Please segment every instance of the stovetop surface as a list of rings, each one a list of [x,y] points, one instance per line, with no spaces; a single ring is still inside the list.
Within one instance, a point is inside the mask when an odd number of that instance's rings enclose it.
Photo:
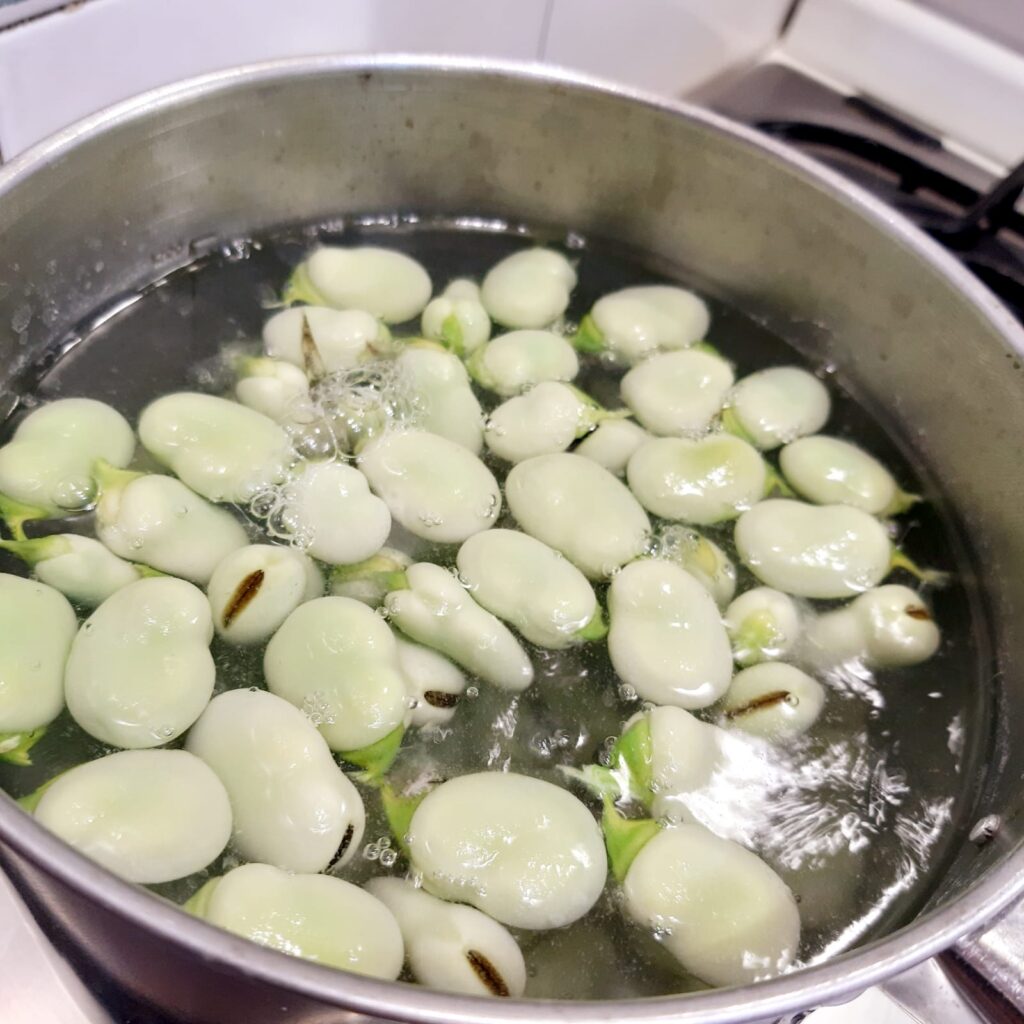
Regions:
[[[943,146],[941,140],[906,122],[896,114],[858,96],[845,96],[792,68],[767,62],[742,75],[704,88],[697,98],[710,107],[788,143],[843,174],[894,207],[947,248],[1024,322],[1024,216],[1014,208],[1024,186],[1024,164],[999,181]]]

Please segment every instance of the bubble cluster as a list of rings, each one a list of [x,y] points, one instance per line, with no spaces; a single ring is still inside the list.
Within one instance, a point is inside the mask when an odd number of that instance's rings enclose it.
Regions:
[[[301,709],[312,725],[316,726],[333,724],[336,720],[335,710],[322,691],[316,690],[304,697]]]

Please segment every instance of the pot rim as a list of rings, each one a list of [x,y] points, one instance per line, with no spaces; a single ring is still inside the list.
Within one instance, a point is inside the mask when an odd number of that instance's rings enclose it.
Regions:
[[[947,906],[931,911],[895,932],[822,963],[754,985],[696,993],[612,1001],[497,1000],[458,995],[364,977],[287,956],[216,928],[105,870],[44,829],[5,794],[0,794],[0,838],[35,866],[115,914],[209,962],[331,1005],[417,1024],[570,1024],[599,1021],[673,1022],[677,1024],[727,1024],[776,1018],[813,1007],[840,1003],[946,949],[964,935],[987,928],[1005,908],[1024,895],[1024,843]],[[830,196],[921,259],[968,298],[1006,343],[1024,358],[1024,331],[995,296],[944,250],[900,214],[858,186],[796,150],[711,111],[590,76],[536,63],[431,55],[389,55],[301,57],[254,63],[192,78],[146,92],[87,117],[41,141],[0,168],[0,200],[35,171],[70,155],[79,143],[178,104],[240,87],[296,77],[415,71],[496,76],[531,82],[553,84],[636,104],[696,122],[789,171]]]

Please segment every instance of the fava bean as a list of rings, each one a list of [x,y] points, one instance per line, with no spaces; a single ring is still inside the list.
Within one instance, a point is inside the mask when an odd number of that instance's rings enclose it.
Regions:
[[[688,350],[654,355],[635,366],[623,378],[621,384],[622,398],[642,425],[655,434],[667,436],[691,436],[705,433],[721,410],[735,378],[730,364],[719,356],[704,351]]]
[[[531,248],[514,253],[499,262],[485,276],[481,289],[481,300],[491,318],[507,328],[540,328],[549,325],[564,313],[569,303],[571,292],[576,284],[576,273],[567,259],[559,253],[544,248]]]
[[[65,693],[68,709],[79,726],[96,739],[114,746],[133,749],[161,746],[181,735],[198,717],[214,693],[215,669],[209,646],[214,630],[207,597],[191,583],[168,577],[145,578],[120,589],[100,605],[81,627],[72,644],[65,671]]]
[[[456,443],[425,431],[391,432],[369,443],[359,455],[359,465],[376,494],[382,498],[398,522],[417,537],[444,543],[458,543],[493,524],[501,509],[500,489],[492,473],[475,455]]]
[[[402,879],[379,877],[367,883],[367,890],[383,902],[393,913],[402,932],[409,967],[419,983],[436,989],[478,996],[517,997],[523,994],[526,983],[526,969],[523,956],[515,940],[505,928],[476,909],[443,901]]]
[[[159,461],[170,468],[191,489],[212,501],[244,503],[259,491],[281,480],[293,456],[287,434],[271,419],[243,405],[210,395],[181,392],[159,398],[144,409],[139,422],[139,436],[144,447]]]
[[[307,711],[315,721],[331,749],[372,773],[384,771],[397,752],[408,714],[408,695],[400,669],[395,639],[383,619],[360,601],[335,596],[320,598],[301,604],[288,617],[268,644],[264,658],[264,673],[270,692]]]
[[[0,512],[19,538],[21,525],[26,519],[40,518],[86,507],[92,502],[95,494],[92,467],[97,458],[123,468],[130,462],[135,449],[135,436],[125,418],[105,403],[85,398],[55,400],[32,411],[19,425],[10,441],[0,449]]]
[[[246,644],[259,642],[270,637],[299,603],[322,596],[324,584],[320,571],[309,557],[291,548],[273,545],[259,544],[246,546],[231,553],[222,560],[214,571],[207,588],[215,628],[218,634],[233,643]]]
[[[538,330],[518,330],[500,336],[477,349],[467,361],[467,370],[479,385],[504,397],[512,397],[544,381],[572,381],[579,371],[579,362],[574,349],[563,337],[550,331]]]
[[[206,584],[217,566],[227,555],[248,543],[248,537],[241,524],[227,511],[211,505],[176,479],[168,476],[128,472],[100,463],[94,469],[100,491],[95,514],[95,526],[98,539],[115,554],[125,559],[138,560],[160,571],[183,577],[199,584]]]
[[[505,925],[527,929],[561,928],[587,914],[602,893],[608,868],[599,827],[586,807],[568,792],[542,780],[505,772],[484,772],[453,778],[429,792],[413,813],[408,830],[408,849],[415,868],[422,873],[424,888],[440,898],[469,904]]]
[[[431,296],[432,284],[426,270],[413,258],[394,250],[372,246],[321,246],[312,252],[293,274],[286,287],[284,297],[286,303],[301,302],[344,310],[355,309],[364,310],[387,323],[401,323],[412,319],[423,310]]]
[[[303,712],[270,692],[244,689],[225,692],[213,699],[188,733],[186,749],[215,771],[231,801],[235,848],[245,860],[260,861],[294,872],[318,872],[349,861],[360,847],[365,826],[365,812],[358,792],[335,762],[324,739]]]
[[[623,564],[639,556],[645,549],[650,531],[650,523],[644,510],[623,483],[596,463],[574,454],[558,453],[534,457],[517,464],[507,475],[505,486],[509,507],[521,527],[532,536],[561,552],[592,580],[611,576]]]
[[[614,671],[644,699],[689,709],[708,707],[724,694],[732,675],[731,648],[716,605],[701,583],[677,565],[663,560],[645,559],[629,564],[613,577],[608,596],[610,620],[608,647]]]
[[[203,870],[221,854],[231,836],[232,820],[229,798],[219,778],[198,758],[183,750],[133,750],[117,752],[78,766],[53,779],[40,796],[34,812],[38,821],[66,842],[111,871],[134,883],[155,884],[173,881]]]
[[[583,574],[561,554],[529,535],[510,530],[496,529],[470,537],[458,550],[457,563],[460,578],[480,605],[512,625],[529,641],[540,646],[555,649],[563,648],[581,640],[603,637],[607,631],[592,587]]]
[[[768,473],[763,459],[753,447],[741,439],[725,434],[717,434],[698,440],[679,438],[654,438],[638,448],[627,466],[627,479],[631,490],[647,510],[663,518],[703,525],[708,525],[735,517],[762,499],[768,485]]]
[[[826,386],[811,373],[797,367],[784,366],[771,368],[754,373],[740,380],[733,390],[723,417],[723,425],[729,430],[763,450],[769,450],[820,430],[828,419],[831,404]]]
[[[385,606],[391,620],[401,631],[414,640],[440,651],[474,675],[501,688],[516,691],[526,688],[533,682],[533,669],[528,657],[517,640],[500,620],[480,606],[449,571],[433,563],[417,563],[405,570],[407,589],[396,590],[386,595]]]
[[[291,874],[266,864],[246,864],[206,883],[185,906],[195,915],[258,944],[292,955],[361,975],[394,981],[401,970],[404,956],[401,933],[394,917],[381,901],[355,885],[324,874]]]
[[[620,362],[635,363],[659,349],[668,350],[686,348],[705,337],[711,319],[705,304],[695,293],[675,286],[655,285],[629,287],[603,296],[584,319],[574,340],[579,350],[591,352],[608,352]]]

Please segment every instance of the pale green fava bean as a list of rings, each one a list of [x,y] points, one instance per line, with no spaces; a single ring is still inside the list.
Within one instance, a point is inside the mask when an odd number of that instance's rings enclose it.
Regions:
[[[56,590],[42,583],[7,574],[0,574],[0,728],[0,759],[28,765],[27,751],[36,738],[28,734],[46,727],[64,707],[63,677],[66,659],[77,629],[77,618],[67,599]]]
[[[524,929],[558,928],[576,921],[591,909],[603,891],[608,868],[600,830],[589,810],[570,793],[550,783],[514,773],[483,772],[450,779],[427,794],[413,814],[408,831],[408,846],[413,866],[422,873],[424,887],[439,898],[468,903],[503,924]]]
[[[424,337],[442,344],[458,357],[465,358],[489,340],[491,332],[491,320],[479,298],[478,289],[476,295],[463,295],[460,282],[453,282],[440,297],[433,299],[422,312],[421,329]],[[452,285],[457,285],[456,294],[452,294]]]
[[[325,597],[304,603],[291,613],[268,644],[264,658],[264,673],[270,691],[319,719],[319,728],[331,749],[346,755],[356,754],[404,728],[408,712],[408,695],[400,669],[395,641],[386,623],[366,605],[345,597]]]
[[[132,883],[157,884],[180,879],[206,868],[224,849],[231,835],[232,819],[228,795],[214,772],[193,754],[180,750],[134,750],[115,753],[70,769],[47,785],[34,810],[37,821],[81,852]]]
[[[390,508],[392,516],[410,532],[424,539],[444,543],[458,543],[493,524],[501,509],[500,489],[492,473],[475,455],[456,443],[432,433],[414,430],[387,434],[369,443],[359,455],[359,465],[374,491]]]
[[[385,598],[385,605],[390,619],[401,631],[414,640],[440,651],[478,677],[501,688],[516,691],[524,689],[534,681],[532,665],[521,645],[501,621],[474,601],[472,597],[450,571],[431,563],[417,563],[406,569],[407,589],[394,590]]]
[[[387,323],[402,323],[418,315],[430,300],[432,285],[429,276],[420,263],[405,254],[385,248],[370,246],[347,247],[321,246],[310,254],[293,275],[284,296],[286,302],[301,301],[345,310],[354,309],[364,310]]]
[[[731,560],[718,545],[695,530],[679,526],[670,526],[660,530],[655,548],[655,556],[678,564],[701,583],[719,606],[727,605],[735,594],[737,576],[735,567]]]
[[[124,471],[100,464],[94,470],[101,489],[94,516],[97,538],[115,554],[122,558],[140,561],[160,571],[183,577],[201,585],[207,584],[216,567],[228,554],[249,542],[243,526],[226,510],[211,505],[173,477]]]
[[[767,864],[738,844],[718,837],[700,825],[686,824],[657,832],[636,855],[622,885],[628,916],[659,934],[661,943],[689,972],[709,984],[723,986],[744,984],[784,972],[796,956],[800,934],[800,915],[791,891]]]
[[[422,729],[431,729],[444,724],[451,720],[467,684],[466,676],[456,665],[433,649],[410,641],[396,634],[399,662],[410,696],[417,702],[411,713],[410,726]]]
[[[850,596],[874,586],[889,573],[894,549],[884,526],[865,512],[845,505],[815,506],[787,499],[771,499],[760,503],[738,518],[734,538],[741,560],[758,578],[769,586],[799,597],[830,599]]]
[[[670,706],[652,708],[645,716],[650,737],[650,805],[653,816],[659,820],[688,821],[693,817],[685,798],[706,789],[723,758],[723,732],[717,726],[700,720],[681,708]]]
[[[95,607],[120,588],[141,579],[144,570],[120,558],[95,539],[75,534],[60,534],[19,541],[0,541],[0,548],[14,554],[32,567],[37,578],[42,582],[58,590],[75,603],[89,607]]]
[[[157,399],[144,409],[139,422],[139,437],[144,447],[158,460],[169,467],[191,489],[214,502],[245,502],[259,491],[281,480],[293,456],[288,435],[273,420],[243,405],[210,395],[180,391]]]
[[[602,797],[607,796],[616,802],[622,799],[636,800],[658,820],[691,821],[692,817],[685,800],[690,794],[705,789],[720,760],[722,729],[701,721],[682,708],[665,704],[637,713],[625,725],[621,735],[611,748],[608,767],[591,765],[582,769],[562,768],[563,773],[586,784]]]
[[[391,530],[392,520],[388,505],[371,493],[367,478],[356,468],[343,462],[304,462],[297,467],[288,484],[283,508],[284,514],[300,536],[307,542],[307,549],[312,556],[330,564],[356,564],[370,558],[382,548]]]
[[[801,635],[802,617],[796,604],[786,593],[767,587],[757,587],[743,593],[730,604],[725,615],[725,623],[732,641],[734,658],[741,666],[782,659],[792,651]]]
[[[623,399],[642,425],[655,434],[667,436],[687,436],[705,433],[720,411],[734,382],[733,370],[726,360],[707,352],[690,350],[655,355],[634,366],[623,378],[620,386]]]
[[[563,554],[592,580],[609,576],[622,565],[643,553],[650,533],[650,523],[646,514],[631,492],[613,475],[592,461],[574,454],[559,453],[534,457],[519,463],[509,473],[504,484],[510,509],[523,530]]]
[[[430,343],[412,342],[403,349],[395,361],[401,378],[415,396],[419,425],[426,430],[460,445],[476,455],[481,450],[483,441],[483,413],[479,402],[472,390],[467,371],[458,357]]]
[[[331,594],[354,599],[374,608],[381,606],[388,592],[406,586],[404,572],[412,563],[412,559],[405,553],[389,547],[384,547],[375,555],[363,562],[352,565],[335,567],[331,570],[329,587]]]
[[[807,731],[819,717],[825,703],[825,691],[819,682],[794,666],[779,662],[770,662],[743,669],[734,678],[721,704],[721,724],[776,742],[793,739]]]
[[[191,583],[168,577],[142,579],[115,592],[86,620],[73,641],[65,672],[65,693],[68,709],[78,725],[95,738],[116,747],[143,748],[164,745],[183,733],[198,717],[212,696],[216,671],[209,647],[214,631],[208,598]]]
[[[780,466],[789,484],[802,496],[818,504],[847,504],[875,515],[893,514],[903,510],[916,499],[901,491],[890,473],[881,463],[858,446],[837,438],[816,435],[800,439],[785,446],[780,453]]]
[[[561,649],[581,640],[589,627],[596,625],[598,635],[605,632],[594,590],[584,575],[562,555],[529,535],[510,530],[494,529],[468,539],[459,550],[457,557],[459,577],[479,604],[513,626],[530,642],[546,648]]]
[[[732,391],[723,419],[726,428],[743,437],[762,450],[769,450],[820,430],[828,419],[831,404],[826,386],[811,373],[798,367],[782,366],[759,371],[740,380]]]
[[[514,253],[499,262],[485,276],[481,289],[481,301],[492,319],[506,327],[515,328],[541,328],[550,324],[563,314],[569,303],[571,292],[576,283],[576,273],[567,259],[557,252],[541,248],[531,248]]]
[[[259,642],[271,636],[291,612],[303,602],[323,595],[324,583],[320,571],[308,556],[289,547],[259,544],[246,546],[231,553],[220,562],[211,577],[207,590],[215,628],[218,634],[232,643],[247,644]]]
[[[263,329],[264,350],[272,359],[284,361],[304,371],[307,377],[313,379],[323,374],[350,369],[389,350],[391,337],[389,331],[372,314],[360,309],[340,310],[313,305],[284,309],[269,319]]]
[[[608,596],[610,620],[608,647],[613,667],[620,678],[646,700],[691,709],[709,706],[723,695],[732,676],[732,653],[716,604],[698,580],[677,565],[658,559],[644,559],[627,565],[613,577]]]
[[[574,450],[574,454],[591,460],[617,476],[624,476],[629,460],[633,454],[643,443],[652,437],[649,433],[632,421],[625,419],[607,419],[600,423],[594,431],[586,436]]]
[[[610,415],[595,402],[571,386],[556,382],[542,382],[524,394],[510,398],[496,408],[487,419],[484,436],[489,449],[501,458],[514,463],[539,455],[565,451],[575,440],[591,431],[598,421]]]
[[[272,949],[357,974],[393,981],[401,971],[404,955],[401,933],[392,913],[379,900],[353,884],[325,874],[292,874],[266,864],[244,864],[209,882],[185,905],[192,913],[217,926]]]
[[[367,890],[383,902],[394,914],[402,932],[408,965],[418,983],[440,990],[478,996],[517,997],[524,993],[526,982],[526,968],[523,956],[515,940],[503,926],[474,908],[445,902],[400,878],[377,877],[367,882]]]
[[[235,388],[235,396],[241,404],[280,423],[287,423],[309,406],[309,390],[307,376],[302,370],[288,362],[267,358],[252,358],[244,361],[240,368],[242,372]]]
[[[125,418],[105,403],[85,398],[71,398],[51,402],[31,412],[19,425],[10,441],[0,449],[0,494],[24,505],[33,507],[37,517],[86,507],[93,498],[92,465],[99,458],[121,468],[129,463],[135,450],[134,434]]]
[[[941,644],[941,634],[924,600],[914,591],[902,585],[884,585],[865,592],[844,607],[818,616],[809,626],[807,632],[807,652],[814,661],[827,666],[858,658],[871,667],[904,667],[921,663],[934,655]]]
[[[768,484],[768,474],[763,458],[751,445],[736,437],[726,434],[717,434],[698,440],[679,438],[655,438],[642,445],[631,458],[627,468],[627,479],[631,490],[647,510],[663,518],[702,525],[707,525],[733,518],[762,499]]]
[[[686,348],[705,337],[710,321],[708,310],[704,302],[692,292],[675,286],[655,285],[629,287],[602,297],[581,324],[576,343],[582,351],[608,351],[621,362],[634,363],[656,351]]]
[[[481,298],[481,288],[474,280],[467,278],[452,279],[446,286],[442,295],[453,300],[475,300],[479,302]]]
[[[563,337],[550,331],[540,330],[517,330],[500,336],[477,349],[468,360],[467,367],[471,376],[483,387],[504,397],[514,396],[544,381],[572,381],[579,372],[579,363],[575,350]]]
[[[211,768],[223,784],[231,801],[235,847],[244,859],[263,862],[294,872],[318,872],[350,860],[360,846],[365,827],[365,811],[357,790],[335,762],[324,739],[303,712],[269,692],[243,689],[225,692],[214,698],[188,733],[186,748]]]

